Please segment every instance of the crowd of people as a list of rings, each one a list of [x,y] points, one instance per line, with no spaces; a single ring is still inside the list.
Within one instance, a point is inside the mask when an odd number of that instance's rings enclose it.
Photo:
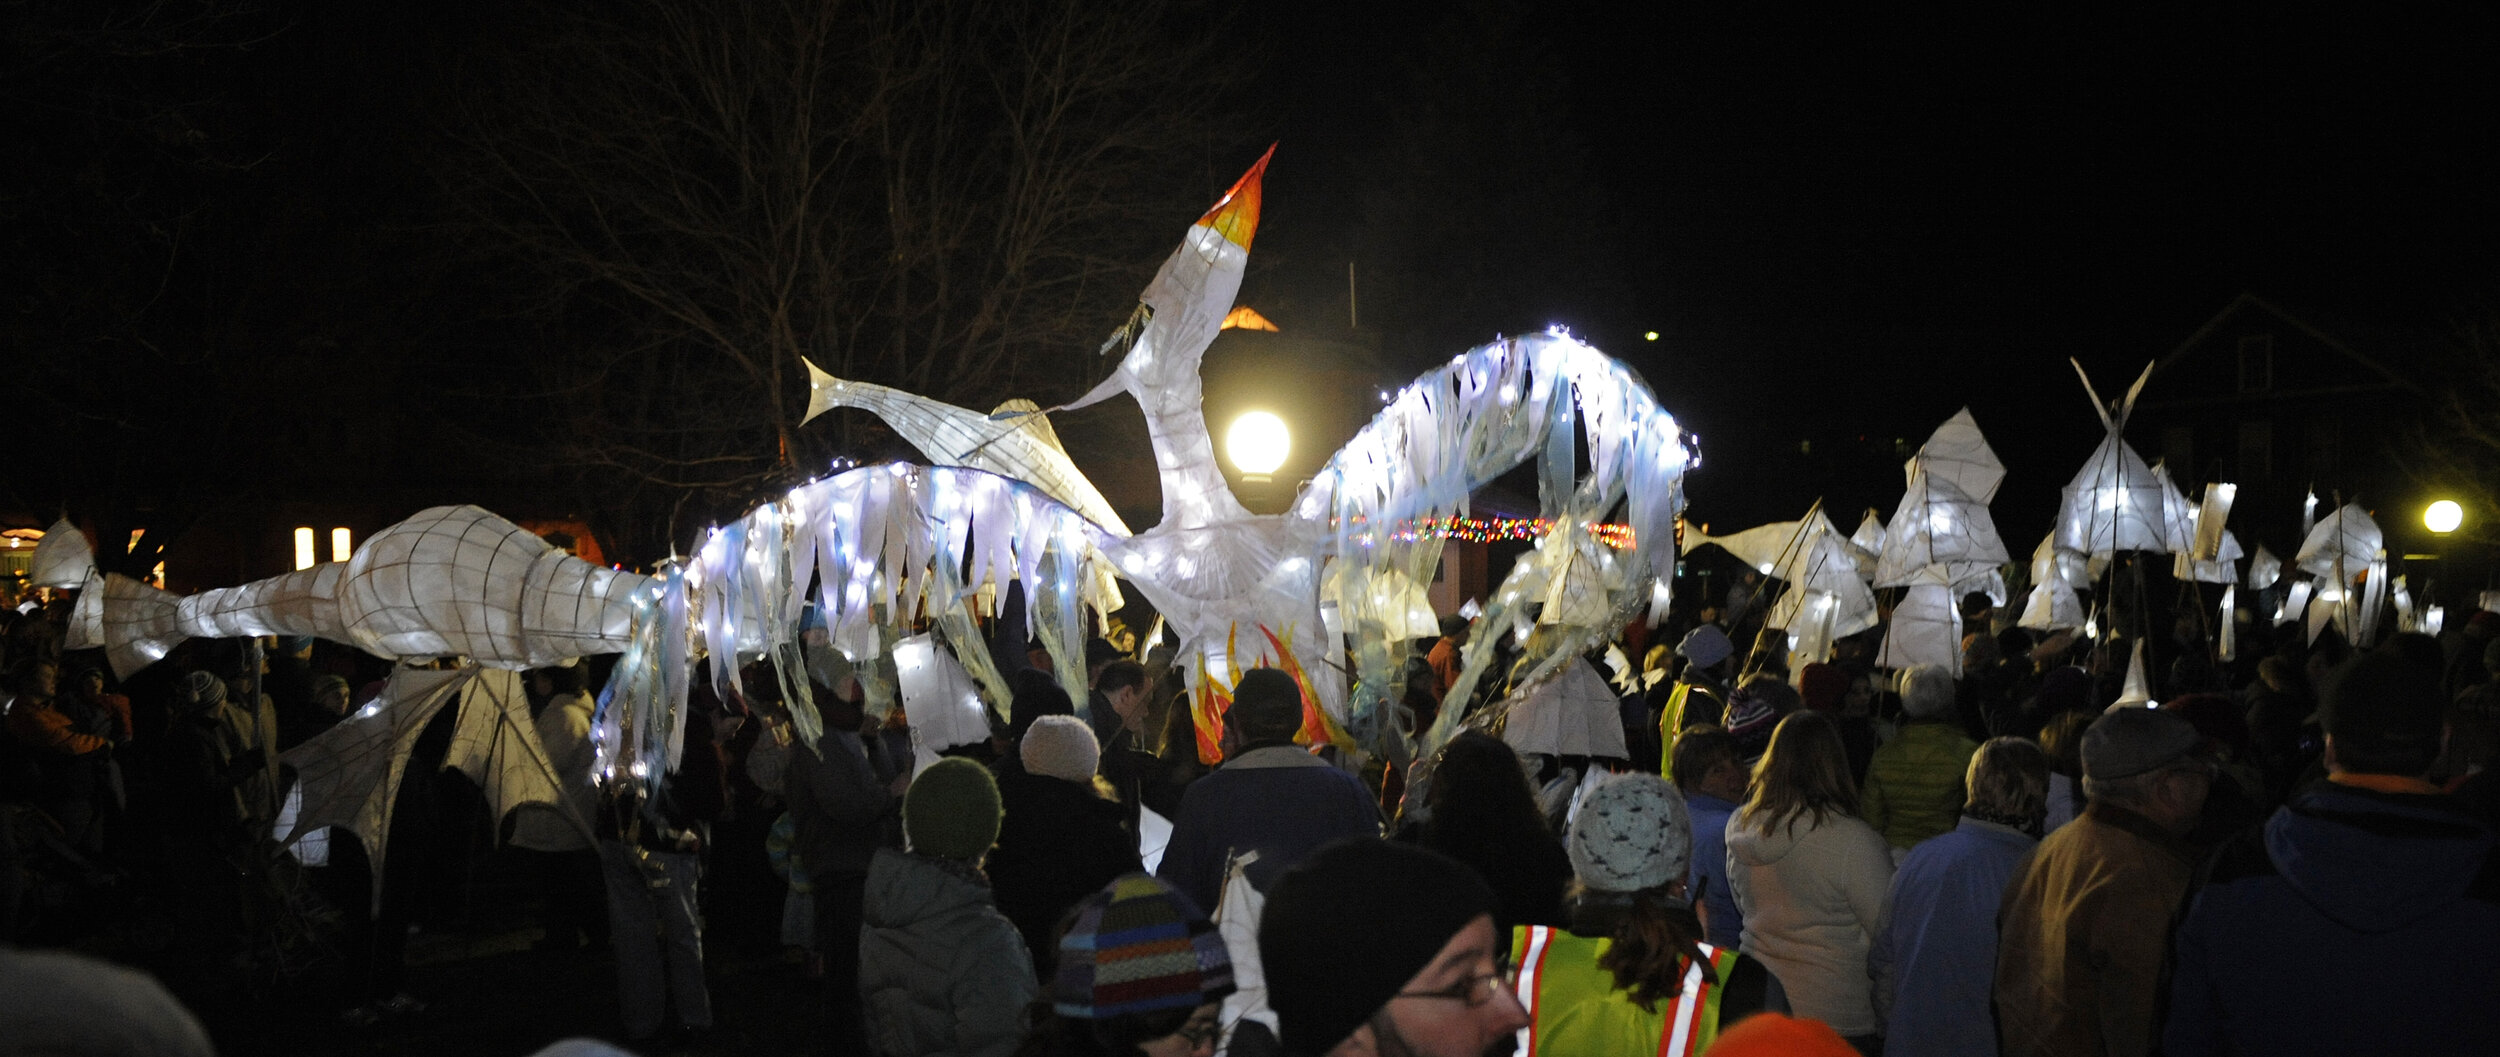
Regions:
[[[1294,674],[1254,667],[1232,686],[1219,763],[1201,763],[1185,676],[1165,652],[1088,644],[1081,707],[1037,649],[1011,677],[1014,698],[990,740],[946,748],[918,744],[875,661],[855,665],[806,629],[803,673],[752,663],[724,687],[697,685],[680,764],[664,783],[593,782],[591,663],[529,672],[535,731],[569,798],[496,819],[442,765],[451,726],[439,719],[412,752],[379,879],[358,840],[332,839],[319,866],[274,839],[295,776],[280,756],[373,700],[384,665],[328,643],[199,641],[126,681],[60,645],[61,605],[13,614],[0,646],[7,687],[0,927],[26,948],[76,944],[77,925],[161,891],[188,953],[158,969],[185,999],[283,928],[291,892],[320,895],[344,962],[338,1016],[352,1030],[425,1008],[405,987],[404,945],[464,827],[503,828],[539,877],[545,948],[612,951],[621,1044],[646,1054],[717,1037],[705,938],[711,873],[770,866],[785,893],[771,941],[823,997],[828,1053],[1017,1055],[1940,1054],[2470,1053],[2500,1047],[2500,795],[2490,771],[2500,699],[2500,615],[2480,612],[2445,637],[2393,634],[2370,650],[2253,627],[2225,663],[2190,621],[2153,646],[2144,700],[2128,693],[2140,639],[2034,633],[1974,595],[1960,664],[1884,672],[1872,663],[1880,628],[1793,670],[1751,589],[1567,663],[1616,663],[1624,757],[1568,757],[1514,744],[1496,706],[1529,689],[1527,664],[1445,704],[1467,645],[1464,621],[1411,645],[1404,707],[1468,709],[1469,722],[1433,756],[1400,768],[1298,743],[1307,705]],[[145,1012],[162,1052],[206,1052],[206,1036],[146,978],[29,949],[0,951],[0,978],[89,979]],[[45,1030],[11,984],[0,1032]]]

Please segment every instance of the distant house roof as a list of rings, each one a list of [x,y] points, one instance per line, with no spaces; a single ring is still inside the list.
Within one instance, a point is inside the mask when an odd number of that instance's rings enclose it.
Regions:
[[[2422,394],[2423,390],[2418,383],[2388,368],[2378,360],[2359,351],[2337,337],[2265,299],[2249,293],[2241,293],[2159,361],[2155,375],[2169,374],[2177,363],[2193,355],[2207,344],[2208,340],[2235,318],[2249,312],[2262,313],[2308,336],[2325,348],[2346,359],[2375,380],[2362,383],[2369,388],[2394,387]]]

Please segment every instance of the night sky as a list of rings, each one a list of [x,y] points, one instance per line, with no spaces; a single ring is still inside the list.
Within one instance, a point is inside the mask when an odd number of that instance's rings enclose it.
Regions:
[[[2033,540],[2097,428],[2066,357],[2113,392],[2243,291],[2258,294],[2328,327],[2424,351],[2488,312],[2495,276],[2499,17],[2482,4],[2381,11],[2370,5],[2100,5],[2068,12],[1979,4],[1928,11],[1691,5],[1245,3],[1229,24],[1252,63],[1194,168],[1212,196],[1273,140],[1268,206],[1244,299],[1291,330],[1342,331],[1347,261],[1360,272],[1366,328],[1392,373],[1410,373],[1493,335],[1560,323],[1634,364],[1703,444],[1705,466],[1692,480],[1694,516],[1722,530],[1797,514],[1820,495],[1845,528],[1868,505],[1889,511],[1901,488],[1894,440],[1916,441],[1966,403],[2012,469],[1996,511],[2009,542]],[[369,268],[372,255],[429,263],[422,154],[457,116],[434,107],[440,84],[506,24],[491,6],[440,3],[362,12],[275,4],[277,31],[241,60],[255,133],[282,145],[251,178],[269,229],[254,280],[269,287]],[[277,311],[425,320],[415,338],[481,355],[526,355],[531,335],[475,305],[491,274],[452,265],[415,284],[390,273],[338,298],[263,298]],[[1187,215],[1137,220],[1178,233]]]
[[[1478,325],[1524,327],[1540,309],[1642,368],[1663,402],[1704,439],[1705,469],[1693,478],[1694,516],[1721,530],[1797,514],[1819,494],[1845,529],[1867,505],[1889,511],[1901,488],[1891,441],[1917,441],[1966,403],[2012,469],[1996,510],[2009,542],[2032,540],[2099,429],[2066,358],[2076,356],[2110,395],[2244,291],[2267,297],[2403,367],[2407,352],[2437,345],[2491,304],[2500,163],[2493,122],[2500,80],[2488,61],[2500,27],[2487,6],[2444,5],[2393,12],[2362,5],[2103,5],[2049,12],[2016,5],[1943,5],[1944,10],[1794,8],[1777,5],[1662,5],[1643,17],[1609,4],[1541,7],[1525,45],[1568,78],[1554,125],[1586,151],[1582,173],[1611,199],[1618,225],[1603,233],[1628,289],[1596,306],[1523,274],[1519,300]],[[1341,72],[1298,98],[1293,125],[1326,132],[1347,124],[1334,98],[1366,74]],[[1386,13],[1367,27],[1374,50],[1344,60],[1358,68],[1427,32]],[[1291,136],[1276,165],[1278,195],[1293,193]],[[1788,458],[1808,439],[1823,457]]]

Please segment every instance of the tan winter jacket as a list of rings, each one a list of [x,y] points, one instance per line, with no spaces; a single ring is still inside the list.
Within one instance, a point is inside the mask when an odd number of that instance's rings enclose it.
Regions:
[[[1763,962],[1783,982],[1794,1016],[1824,1021],[1844,1036],[1871,1034],[1880,1026],[1873,1008],[1867,956],[1892,879],[1893,863],[1888,846],[1874,829],[1856,817],[1828,816],[1818,825],[1809,814],[1766,835],[1753,827],[1742,810],[1732,817],[1726,830],[1729,881],[1744,919],[1741,950]]]

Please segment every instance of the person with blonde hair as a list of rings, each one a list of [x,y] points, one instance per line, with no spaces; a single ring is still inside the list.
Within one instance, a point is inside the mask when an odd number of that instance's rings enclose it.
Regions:
[[[1838,730],[1827,716],[1803,710],[1781,720],[1753,774],[1750,797],[1728,826],[1729,877],[1745,921],[1741,950],[1765,963],[1784,985],[1788,1002],[1797,1015],[1826,1022],[1864,1053],[1881,1050],[1867,967],[1869,951],[1894,869],[1885,839],[1860,817],[1858,796]]]
[[[1990,1002],[1999,936],[1996,921],[2003,894],[2039,841],[2050,768],[2047,752],[2029,740],[1999,737],[1982,744],[1971,756],[1964,781],[1968,794],[1955,829],[1912,848],[1897,872],[1870,957],[1877,1009],[1884,1018],[1888,1053],[1893,1057],[1927,1054],[1989,1056],[1998,1052]]]

